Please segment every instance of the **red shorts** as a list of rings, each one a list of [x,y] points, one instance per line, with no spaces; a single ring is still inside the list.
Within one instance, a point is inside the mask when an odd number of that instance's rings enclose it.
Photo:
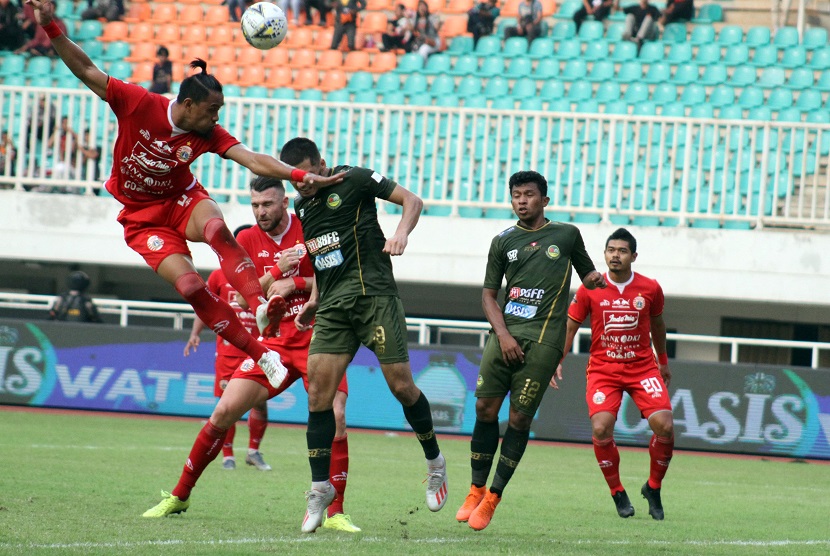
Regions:
[[[125,240],[130,247],[142,256],[154,272],[165,258],[174,254],[191,255],[186,239],[186,228],[193,210],[198,203],[211,198],[202,185],[198,183],[179,197],[167,199],[138,208],[124,207],[119,214],[117,220],[123,226]]]
[[[645,419],[657,411],[667,410],[671,412],[671,403],[668,392],[657,366],[652,359],[634,364],[628,363],[604,363],[596,364],[589,362],[587,378],[586,400],[591,418],[596,413],[604,411],[612,413],[616,417],[621,404],[623,392],[627,391]]]
[[[275,397],[292,385],[297,379],[302,379],[305,390],[308,390],[307,362],[308,354],[308,344],[297,347],[276,346],[266,341],[264,345],[279,353],[282,363],[288,370],[287,376],[278,388],[273,387],[266,376],[251,358],[246,358],[231,378],[252,380],[260,384],[268,390],[269,394],[268,399]],[[336,390],[348,394],[348,387],[345,375]]]
[[[248,357],[244,354],[240,356],[235,355],[233,356],[217,355],[215,363],[215,375],[214,396],[221,397],[225,387],[235,372]]]

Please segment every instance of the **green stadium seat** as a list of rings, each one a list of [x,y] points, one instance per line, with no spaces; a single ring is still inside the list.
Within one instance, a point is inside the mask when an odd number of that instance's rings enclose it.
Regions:
[[[387,91],[381,94],[381,98],[380,103],[387,105],[405,105],[405,95],[402,91],[398,90],[396,91]]]
[[[47,77],[51,78],[52,70],[52,59],[46,56],[34,56],[29,59],[24,72],[23,73],[27,78],[43,77]]]
[[[559,60],[565,61],[581,57],[581,52],[582,44],[576,39],[566,39],[559,42],[558,48],[554,54],[554,57]]]
[[[103,34],[103,27],[101,22],[96,19],[83,20],[75,33],[69,33],[70,37],[75,41],[84,41],[96,39]]]
[[[641,47],[639,55],[639,60],[644,64],[649,64],[663,60],[665,55],[663,42],[646,42]]]
[[[124,61],[115,61],[110,64],[107,73],[112,77],[124,80],[128,79],[133,73],[133,68],[131,63]]]
[[[506,58],[512,58],[522,56],[528,53],[528,42],[526,37],[518,36],[514,36],[505,40],[502,50],[502,55]]]
[[[460,98],[455,94],[450,92],[446,94],[436,97],[435,102],[436,106],[443,107],[457,108],[460,104]],[[446,128],[446,117],[442,115],[442,123],[444,128]],[[454,135],[458,135],[455,132]]]
[[[585,20],[580,27],[578,34],[579,39],[584,42],[590,42],[602,39],[604,32],[604,26],[601,21],[591,20]]]
[[[756,71],[754,67],[744,65],[735,67],[728,81],[729,85],[740,88],[752,85],[756,82]]]
[[[537,93],[537,85],[535,80],[530,78],[524,77],[526,78],[517,79],[510,90],[510,96],[515,99],[520,100],[535,97]]]
[[[519,109],[526,111],[544,111],[543,100],[537,96],[533,97],[523,98],[519,104]],[[529,136],[532,136],[534,122],[530,121],[527,122],[528,128],[526,131]],[[539,137],[543,137],[547,134],[540,129]],[[546,127],[547,122],[543,120],[540,127]]]
[[[429,56],[425,65],[421,72],[427,75],[436,75],[446,73],[451,69],[451,59],[449,55],[444,53],[436,53]]]
[[[698,65],[694,63],[685,63],[677,66],[677,67],[671,81],[672,82],[678,85],[687,85],[696,82],[700,79],[700,70]]]
[[[475,49],[475,53],[480,57],[497,55],[500,54],[501,48],[501,41],[499,37],[495,35],[488,35],[480,38]]]
[[[505,36],[507,28],[517,27],[517,19],[514,17],[501,17],[498,21],[498,25],[495,32],[495,36],[500,38]]]
[[[585,50],[582,54],[583,59],[588,62],[595,62],[598,60],[608,60],[608,43],[601,39],[585,44]]]
[[[576,36],[576,28],[575,24],[571,18],[568,18],[568,20],[555,23],[551,31],[551,36],[554,40],[559,41],[566,39],[572,38]],[[564,7],[564,2],[560,7],[560,8]]]
[[[750,110],[762,106],[764,102],[764,91],[758,87],[749,85],[743,88],[738,99],[738,104],[741,108]]]
[[[718,119],[741,120],[743,117],[743,108],[739,105],[728,105],[721,108],[718,113]]]
[[[811,51],[823,47],[827,45],[827,30],[822,27],[812,27],[804,30],[802,43],[806,49]]]
[[[104,43],[96,39],[92,39],[81,42],[80,46],[93,62],[97,63],[103,61],[102,58],[104,51]]]
[[[619,22],[611,22],[606,30],[605,35],[606,40],[610,43],[617,43],[623,40],[622,38],[622,34],[624,30],[624,24]]]
[[[634,60],[637,58],[637,46],[633,43],[629,41],[625,41],[616,43],[610,58],[614,63],[622,63]]]
[[[573,81],[568,88],[565,98],[572,102],[577,102],[591,98],[593,93],[591,83],[584,80]]]
[[[640,81],[643,76],[643,67],[641,62],[633,59],[632,61],[626,62],[621,65],[616,78],[622,84],[630,83]]]
[[[592,82],[603,82],[613,80],[615,72],[615,66],[612,61],[605,59],[594,62],[586,78],[587,79]]]
[[[721,48],[719,44],[715,43],[707,43],[709,44],[699,45],[695,58],[695,62],[702,66],[704,66],[721,62]]]
[[[428,89],[430,93],[433,97],[438,98],[447,95],[453,95],[455,88],[455,82],[453,77],[445,74],[446,75],[439,75],[434,78]]]
[[[674,103],[677,101],[677,87],[673,84],[664,82],[656,85],[652,94],[652,100],[659,105],[664,105]]]
[[[539,92],[539,97],[546,101],[552,102],[563,98],[565,94],[565,90],[564,83],[557,79],[551,79],[543,82]]]
[[[233,84],[227,84],[223,86],[223,93],[226,98],[238,98],[242,97],[242,92],[241,88],[237,85]]]
[[[774,66],[778,65],[778,49],[773,45],[766,45],[757,47],[750,61],[751,64],[757,67],[762,68]]]
[[[528,52],[528,57],[532,59],[541,60],[554,56],[555,44],[553,37],[546,37],[542,36],[535,39],[530,45]]]
[[[811,69],[823,71],[829,69],[830,69],[830,47],[826,46],[817,49],[812,52],[808,65]]]
[[[769,27],[752,27],[746,31],[746,35],[745,42],[749,48],[756,48],[770,44],[771,34]]]
[[[710,64],[704,68],[703,73],[700,79],[700,83],[707,86],[714,86],[722,84],[727,81],[727,68],[725,64]]]
[[[49,88],[54,86],[51,76],[47,75],[40,75],[38,76],[34,76],[29,79],[28,86],[34,88]]]
[[[789,77],[784,85],[789,88],[795,90],[804,90],[813,87],[814,81],[814,74],[812,70],[805,67],[800,67],[792,70]]]
[[[767,67],[763,69],[757,84],[763,88],[770,89],[782,86],[786,80],[786,74],[784,69],[780,67]]]
[[[638,102],[633,105],[632,115],[637,116],[655,116],[657,113],[657,104],[651,101],[644,101],[642,102]]]
[[[398,73],[407,74],[420,71],[423,69],[424,63],[423,57],[416,53],[411,52],[403,55],[398,58],[398,63],[394,71]],[[489,37],[482,37],[482,39]]]
[[[826,70],[821,73],[819,77],[816,81],[814,85],[815,88],[823,92],[830,92],[830,70]]]
[[[0,77],[5,77],[23,74],[26,68],[26,57],[22,55],[11,54],[2,58],[2,64],[0,64]]]
[[[414,73],[407,76],[403,83],[402,91],[408,96],[411,96],[420,93],[426,92],[428,87],[428,82],[426,76],[420,73]]]
[[[341,89],[337,90],[331,91],[326,95],[326,101],[336,103],[346,103],[350,102],[351,98],[350,92],[346,89]]]
[[[724,57],[724,63],[728,66],[739,66],[748,63],[749,57],[749,47],[745,44],[741,43],[727,47]]]
[[[517,79],[531,75],[533,68],[531,59],[526,57],[514,57],[508,63],[507,70],[504,75],[510,79]]]
[[[539,59],[532,73],[533,77],[540,80],[545,80],[559,76],[560,65],[558,60],[551,58]]]
[[[378,99],[378,94],[375,90],[371,89],[372,90],[363,90],[355,92],[353,98],[353,104],[373,104],[377,103]],[[422,93],[427,95],[428,98],[430,96],[426,93]],[[409,101],[412,103],[412,100]]]
[[[132,51],[129,43],[121,41],[114,41],[109,43],[108,43],[100,59],[107,61],[111,61],[122,60],[128,57]]]
[[[793,104],[793,95],[791,90],[782,87],[780,88],[776,88],[771,91],[767,99],[766,104],[773,111],[779,110],[778,111],[791,107]]]
[[[458,76],[473,75],[478,71],[479,61],[478,57],[472,54],[463,54],[457,58],[451,69],[447,72],[449,75]]]
[[[296,100],[296,91],[289,87],[281,87],[275,89],[272,91],[271,98],[278,100]],[[352,90],[347,87],[345,90],[350,93],[357,92],[354,90]]]
[[[505,71],[505,59],[500,56],[494,56],[496,55],[484,58],[479,69],[475,74],[477,76],[481,78],[486,78],[504,75]]]
[[[667,57],[667,61],[674,65],[690,62],[692,60],[693,52],[692,43],[686,42],[681,43],[676,43],[671,46]]]
[[[799,44],[800,41],[798,29],[795,27],[788,26],[786,27],[782,27],[777,30],[773,39],[772,44],[781,49],[791,47]]]
[[[446,52],[453,56],[459,56],[473,52],[474,48],[474,44],[473,37],[461,35],[462,36],[453,37]]]
[[[671,77],[671,65],[665,62],[657,62],[650,64],[645,76],[643,78],[644,83],[652,84],[663,83],[669,81]],[[725,72],[725,66],[724,68],[724,74]]]
[[[743,28],[738,25],[726,25],[721,28],[718,37],[717,42],[723,47],[728,47],[733,45],[743,43]]]
[[[578,102],[576,106],[575,111],[579,113],[590,114],[600,113],[599,104],[596,99],[588,98]],[[588,129],[593,131],[593,135],[590,140],[596,142],[597,126],[597,122],[591,122]]]
[[[621,100],[615,100],[605,103],[605,114],[616,115],[628,115],[628,106],[626,102],[620,99]]]
[[[616,101],[621,98],[621,89],[619,83],[614,81],[607,80],[600,82],[595,97],[598,102],[607,103]]]
[[[377,81],[374,85],[374,89],[381,94],[392,91],[398,91],[401,87],[401,81],[399,75],[392,72],[387,72],[379,75]]]
[[[691,107],[689,115],[690,118],[701,118],[705,119],[714,118],[714,114],[715,106],[709,103],[702,103]]]
[[[457,91],[460,97],[465,99],[464,107],[469,106],[468,99],[481,95],[482,87],[481,79],[475,76],[465,76],[460,82],[457,87]]]
[[[686,27],[684,23],[669,23],[664,29],[662,38],[664,43],[669,44],[673,44],[682,42],[686,42]]]
[[[709,97],[708,102],[713,106],[719,108],[731,104],[735,102],[735,90],[730,86],[721,84],[714,88]]]
[[[647,84],[637,81],[628,83],[622,99],[630,104],[634,104],[647,101],[649,97],[649,90]]]
[[[749,110],[746,120],[761,121],[772,121],[772,112],[770,108],[766,106],[761,106]]]
[[[798,97],[794,106],[802,111],[809,112],[820,109],[822,102],[822,96],[821,92],[813,89],[804,89],[799,92]]]
[[[790,69],[800,68],[806,66],[807,62],[807,49],[801,45],[795,45],[783,51],[779,65],[785,68]]]
[[[500,76],[489,78],[484,88],[483,93],[485,97],[491,100],[499,97],[508,96],[509,92],[509,83],[507,79]]]
[[[513,97],[498,97],[493,99],[491,106],[491,109],[496,110],[514,110],[516,101]],[[507,147],[507,141],[503,142],[503,147]]]
[[[709,24],[723,21],[723,9],[721,5],[717,4],[705,4],[699,8],[698,15],[692,21],[698,24]]]
[[[690,43],[695,46],[700,46],[704,44],[710,44],[716,42],[716,35],[714,27],[710,24],[703,24],[693,25],[690,39]]]
[[[573,81],[585,78],[587,74],[587,65],[586,61],[580,58],[581,59],[574,59],[567,61],[561,74],[561,79],[568,81]]]
[[[250,86],[245,89],[244,96],[247,98],[258,98],[262,99],[271,97],[271,91],[265,86],[258,85],[256,86]],[[319,95],[314,94],[314,98],[311,98],[307,95],[305,96],[301,93],[299,97],[302,100],[323,100],[322,91],[314,89],[309,89],[309,91],[316,91],[320,93]],[[222,86],[225,90],[227,96],[227,86]]]
[[[360,71],[353,73],[348,82],[346,88],[352,93],[356,93],[362,91],[369,90],[374,88],[374,78],[372,74],[368,72]]]

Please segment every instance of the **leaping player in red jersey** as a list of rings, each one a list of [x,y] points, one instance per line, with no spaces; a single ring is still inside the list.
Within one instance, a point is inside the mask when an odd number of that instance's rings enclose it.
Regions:
[[[250,184],[251,204],[258,226],[242,231],[238,236],[239,242],[253,258],[263,287],[271,295],[279,295],[287,301],[288,309],[282,318],[279,336],[263,340],[266,346],[280,353],[282,361],[288,369],[288,375],[278,387],[272,387],[265,376],[255,368],[251,359],[242,362],[229,381],[210,419],[209,425],[221,434],[227,432],[245,412],[259,407],[301,378],[308,390],[307,363],[311,328],[300,330],[294,325],[294,318],[308,301],[314,278],[314,272],[305,247],[301,224],[288,210],[288,201],[282,181],[273,178],[257,177]],[[348,446],[345,422],[345,409],[348,387],[344,376],[338,387],[334,402],[337,431],[332,447],[330,479],[338,494],[330,506],[323,527],[348,532],[361,531],[342,510],[348,472]],[[162,502],[144,513],[144,517],[162,517],[188,510],[190,493],[204,469],[218,456],[220,445],[215,445],[202,450],[197,442],[172,493],[162,492]],[[240,304],[244,305],[244,300],[238,297]]]
[[[321,185],[339,182],[343,176],[323,177],[293,168],[271,156],[251,151],[217,124],[219,111],[224,103],[221,83],[207,72],[207,62],[196,59],[190,65],[201,70],[182,81],[178,98],[173,100],[108,76],[97,67],[82,49],[67,37],[53,20],[55,7],[49,0],[25,0],[34,7],[36,19],[50,38],[57,53],[69,69],[93,92],[108,103],[117,117],[119,130],[115,143],[111,175],[105,187],[124,207],[118,216],[128,245],[142,256],[155,272],[171,284],[192,306],[198,317],[213,330],[255,360],[275,387],[281,384],[287,372],[276,352],[271,352],[245,329],[230,306],[212,294],[196,271],[186,240],[207,243],[218,255],[221,267],[232,286],[242,295],[255,314],[260,331],[265,337],[277,333],[285,304],[279,297],[266,302],[252,261],[238,244],[224,222],[220,209],[190,171],[190,164],[203,153],[212,152],[245,166],[255,174]]]
[[[628,392],[654,433],[649,444],[650,475],[640,492],[649,503],[649,514],[656,520],[664,520],[664,512],[661,499],[661,486],[673,454],[674,439],[672,409],[667,388],[671,378],[666,349],[666,327],[663,319],[664,297],[660,285],[654,280],[633,272],[631,266],[637,257],[636,240],[628,230],[620,228],[607,238],[604,254],[608,269],[606,276],[608,287],[603,290],[589,290],[580,286],[569,308],[565,352],[569,353],[580,325],[590,312],[592,336],[589,361],[587,368],[587,401],[592,428],[594,449],[597,461],[609,487],[619,515],[624,518],[633,516],[635,511],[620,480],[619,471],[620,456],[613,437],[614,427],[623,392]],[[558,388],[556,379],[562,380],[561,362],[549,386]]]

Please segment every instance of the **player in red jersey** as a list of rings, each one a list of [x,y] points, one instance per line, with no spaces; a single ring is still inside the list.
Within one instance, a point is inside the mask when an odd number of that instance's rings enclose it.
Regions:
[[[217,398],[221,396],[233,374],[249,356],[221,337],[216,337],[214,394]],[[260,470],[268,472],[272,467],[266,463],[259,449],[263,437],[267,428],[268,419],[267,404],[263,402],[250,410],[248,418],[249,438],[249,445],[245,461]],[[257,328],[255,317],[248,309],[243,309],[237,301],[237,293],[228,282],[221,268],[212,272],[207,281],[208,289],[220,298],[229,303],[246,329],[250,332]],[[223,444],[223,469],[232,470],[236,468],[233,446],[236,429],[235,423],[229,428]],[[191,352],[195,352],[200,344],[200,335],[206,326],[197,316],[194,320],[190,336],[184,350],[184,355],[189,356]],[[242,225],[234,231],[235,238],[243,230],[251,227],[251,225]]]
[[[173,100],[110,77],[95,66],[83,50],[66,36],[54,21],[55,5],[47,0],[25,0],[34,7],[36,19],[50,38],[54,48],[68,68],[93,92],[108,103],[117,117],[119,130],[115,143],[113,169],[105,187],[124,207],[117,220],[123,225],[126,241],[158,274],[172,285],[193,307],[199,318],[216,332],[257,361],[274,385],[279,385],[287,372],[275,352],[270,352],[244,328],[229,305],[212,295],[194,267],[186,241],[205,242],[216,252],[228,280],[244,298],[257,316],[257,324],[263,334],[271,335],[278,330],[283,305],[278,297],[266,304],[253,264],[228,230],[218,206],[190,172],[190,164],[203,153],[212,152],[243,165],[256,174],[322,185],[339,182],[343,176],[322,177],[293,168],[268,155],[252,152],[217,124],[219,110],[224,103],[221,83],[209,74],[205,61],[196,60],[190,65],[201,70],[183,81],[177,98]]]
[[[671,378],[666,349],[666,327],[663,318],[664,297],[660,285],[654,280],[633,272],[630,265],[637,259],[636,240],[627,229],[620,228],[608,237],[604,253],[608,269],[606,290],[589,290],[580,286],[569,308],[565,354],[569,353],[580,325],[590,312],[592,335],[589,361],[587,368],[587,402],[592,426],[593,444],[597,461],[609,487],[619,515],[624,518],[634,515],[634,509],[621,482],[619,474],[619,452],[613,438],[614,426],[624,391],[630,395],[654,433],[649,444],[650,475],[640,491],[649,504],[649,513],[656,521],[664,518],[661,496],[661,486],[673,454],[674,439],[672,410],[667,388]],[[549,385],[557,389],[556,379],[562,379],[561,363]]]

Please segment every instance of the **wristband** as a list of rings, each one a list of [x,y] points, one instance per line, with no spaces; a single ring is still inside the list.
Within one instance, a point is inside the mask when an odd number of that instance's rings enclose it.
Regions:
[[[275,265],[269,269],[269,273],[273,278],[277,279],[281,279],[283,274],[281,270],[279,269],[278,265]]]
[[[302,182],[304,177],[308,172],[296,168],[291,171],[290,177],[291,181],[298,182]]]
[[[63,33],[61,29],[54,20],[46,25],[42,26],[47,35],[51,40],[62,35]]]
[[[668,360],[667,353],[658,353],[657,356],[657,360],[660,365],[666,365],[668,364]]]
[[[293,279],[296,290],[300,291],[304,291],[306,287],[306,282],[304,278],[300,277],[294,277]]]

